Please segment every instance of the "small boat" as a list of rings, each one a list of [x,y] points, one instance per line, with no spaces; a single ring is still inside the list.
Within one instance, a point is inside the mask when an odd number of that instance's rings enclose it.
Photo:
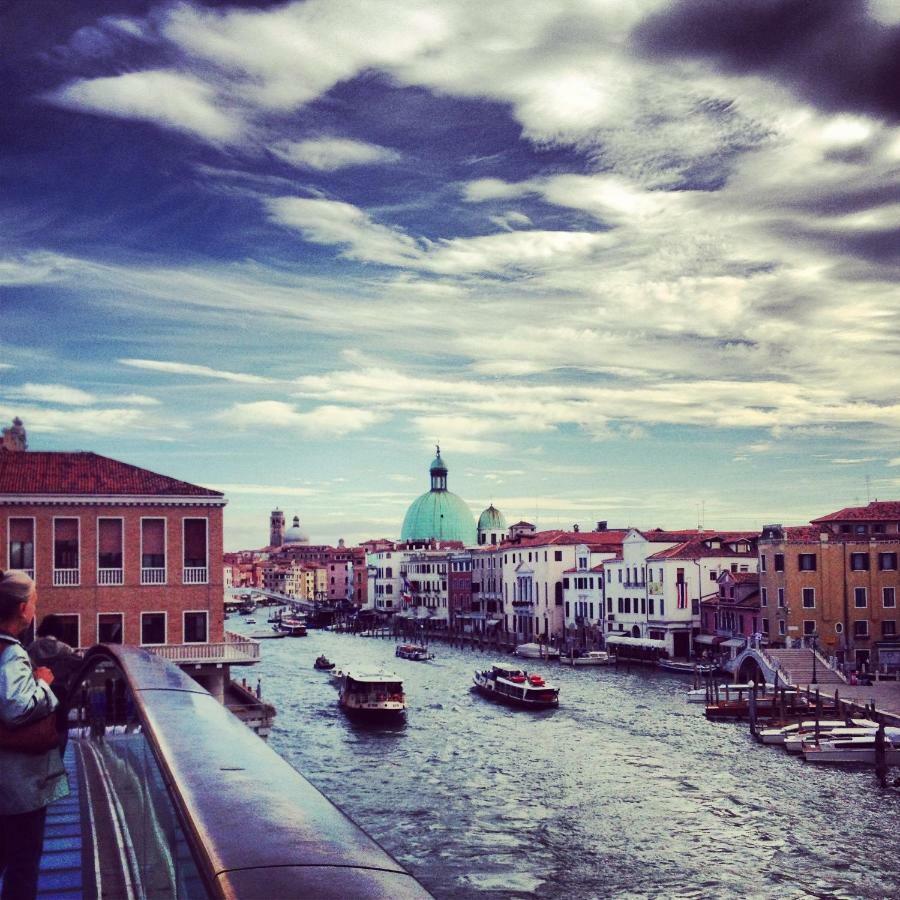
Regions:
[[[716,671],[717,666],[707,663],[697,663],[685,660],[667,659],[658,659],[656,663],[659,668],[669,671],[692,675],[696,673],[701,675],[712,674]]]
[[[802,739],[807,736],[815,733],[816,720],[804,720],[776,727],[770,727],[760,730],[758,735],[761,743],[768,745],[783,746],[790,752],[798,753],[801,749],[799,745]],[[866,719],[841,720],[835,719],[821,719],[819,723],[820,735],[841,728],[877,728],[877,723]]]
[[[807,762],[874,765],[876,753],[875,749],[876,733],[870,730],[868,734],[858,735],[838,736],[804,745],[803,754]],[[900,728],[885,728],[885,761],[887,765],[900,765]]]
[[[567,665],[576,666],[600,666],[609,665],[615,662],[615,657],[604,651],[578,651],[568,656],[564,654],[560,656],[560,662]]]
[[[419,661],[428,661],[434,659],[434,654],[429,652],[427,648],[419,645],[405,644],[399,644],[395,649],[395,656],[408,660]]]
[[[256,619],[252,618],[248,618],[244,620],[246,625],[247,624],[257,624]]]
[[[288,636],[286,633],[272,630],[273,631],[251,633],[250,638],[254,640],[265,640],[286,638]]]
[[[340,684],[339,706],[349,715],[375,720],[394,720],[404,717],[406,709],[406,700],[401,679],[394,674],[381,672],[355,672],[343,672]]]
[[[535,674],[529,675],[524,670],[502,663],[493,663],[490,668],[475,672],[473,681],[476,689],[487,697],[519,707],[538,709],[558,706],[559,688],[546,683],[542,676]]]
[[[278,624],[278,628],[289,636],[294,637],[298,637],[307,636],[307,626],[304,618],[299,616],[284,616]]]
[[[560,651],[547,645],[536,643],[526,643],[515,646],[515,655],[525,658],[538,659],[555,659],[560,657]]]
[[[800,754],[814,744],[833,740],[874,735],[878,728],[878,723],[866,720],[854,720],[869,723],[862,725],[847,726],[843,723],[837,726],[826,727],[821,721],[818,737],[815,732],[815,727],[806,730],[802,733],[791,735],[785,738],[783,745],[785,751],[791,754]]]
[[[335,667],[335,663],[331,662],[325,655],[321,655],[314,661],[314,668],[318,670],[327,671],[333,670]]]

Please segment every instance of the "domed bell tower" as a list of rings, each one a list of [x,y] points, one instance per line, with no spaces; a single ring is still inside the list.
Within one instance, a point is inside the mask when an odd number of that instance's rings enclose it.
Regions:
[[[430,466],[431,486],[431,491],[447,491],[447,477],[448,471],[445,464],[441,458],[439,445],[436,445],[436,457]]]

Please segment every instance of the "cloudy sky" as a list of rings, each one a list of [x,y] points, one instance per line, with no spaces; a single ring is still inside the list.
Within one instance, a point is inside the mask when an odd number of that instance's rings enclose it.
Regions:
[[[454,489],[477,511],[492,501],[508,515],[550,528],[607,519],[611,525],[753,527],[772,521],[799,522],[852,503],[900,497],[900,2],[896,0],[378,0],[315,0],[269,3],[32,0],[3,7],[0,64],[0,420],[25,419],[32,449],[90,449],[228,492],[226,546],[259,546],[274,505],[299,516],[316,541],[397,535],[405,506],[425,488],[434,442],[440,440]]]

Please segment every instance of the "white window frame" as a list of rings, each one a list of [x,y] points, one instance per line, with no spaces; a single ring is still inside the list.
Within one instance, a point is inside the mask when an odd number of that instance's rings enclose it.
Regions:
[[[768,607],[768,587],[760,587],[760,606],[764,608]]]
[[[164,610],[143,610],[140,612],[139,629],[140,646],[165,646],[168,642],[168,612]],[[143,617],[146,615],[159,615],[160,613],[164,618],[164,640],[160,643],[145,643],[143,640]]]
[[[96,643],[100,643],[99,632],[99,620],[102,615],[117,615],[121,617],[122,623],[122,644],[126,643],[126,630],[125,623],[126,619],[124,611],[103,611],[96,614],[95,625],[95,631]]]
[[[81,566],[80,568],[83,547],[81,529],[81,516],[61,516],[52,516],[52,538],[51,545],[52,559],[53,587],[76,587],[81,585]],[[77,523],[77,535],[78,549],[77,554],[78,566],[75,570],[67,569],[57,569],[55,561],[55,544],[56,524],[57,520],[68,520],[75,519]],[[57,571],[64,572],[74,571],[78,574],[76,574],[74,583],[68,584],[56,584],[56,575]]]
[[[183,516],[181,520],[182,524],[181,533],[181,557],[182,563],[181,568],[182,580],[182,584],[187,585],[204,585],[209,584],[209,518],[202,516]],[[186,522],[189,521],[203,521],[205,529],[205,562],[204,567],[206,575],[203,581],[187,581],[185,575],[188,567],[185,566],[185,540]]]
[[[209,617],[209,609],[197,609],[193,610],[182,610],[182,644],[209,644],[209,628],[210,624]],[[186,639],[186,614],[203,614],[206,618],[205,639],[202,641],[194,641],[188,642]]]
[[[166,586],[168,583],[168,565],[169,561],[168,542],[168,519],[164,516],[142,516],[139,521],[140,533],[139,561],[140,565],[140,574],[139,583],[142,585],[156,585]],[[144,582],[143,547],[143,521],[162,520],[164,524],[163,541],[164,553],[163,582]],[[145,567],[149,569],[154,569],[159,567]]]
[[[67,616],[74,616],[77,621],[77,641],[73,649],[77,649],[81,647],[82,633],[81,613],[75,612],[64,612],[55,614],[60,617]],[[38,623],[36,622],[34,627],[38,628]],[[63,519],[67,517],[59,517]]]
[[[853,620],[853,638],[866,639],[870,638],[871,634],[869,627],[869,620]],[[857,627],[859,623],[865,624],[865,634],[860,633]]]
[[[814,587],[801,587],[801,609],[816,609],[816,595]],[[809,590],[812,594],[812,605],[807,607],[805,600],[805,594]]]
[[[897,600],[896,599],[896,588],[892,586],[884,586],[882,589],[882,607],[886,609],[896,609]],[[888,591],[893,592],[892,603],[887,605],[886,601]]]
[[[96,582],[98,587],[106,587],[123,586],[125,578],[125,519],[121,516],[97,516],[96,521],[96,547],[95,560]],[[103,571],[122,571],[121,581],[106,583],[101,583],[100,576],[101,567],[99,563],[100,525],[100,521],[111,521],[118,520],[120,524],[122,555],[122,564],[119,570],[104,567]],[[124,633],[124,622],[123,624],[123,635]]]
[[[811,636],[816,633],[817,629],[817,623],[815,619],[811,620],[805,620],[805,618],[802,622],[802,635],[807,637]],[[813,626],[808,629],[807,626]]]
[[[8,515],[6,526],[6,546],[7,558],[6,569],[11,569],[10,545],[11,527],[10,523],[12,518],[21,519],[30,519],[32,523],[33,555],[32,570],[22,570],[29,574],[33,581],[36,581],[37,567],[37,529],[35,516]]]
[[[868,600],[868,589],[864,586],[859,586],[853,588],[853,609],[867,609],[869,605]],[[865,602],[860,606],[857,601],[858,592],[862,591]]]
[[[779,636],[782,637],[786,635],[786,624],[784,619],[779,619],[778,622],[779,627],[778,630]]]

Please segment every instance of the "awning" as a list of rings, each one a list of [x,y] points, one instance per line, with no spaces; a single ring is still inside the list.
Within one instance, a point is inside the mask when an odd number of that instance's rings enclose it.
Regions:
[[[701,634],[694,636],[693,641],[696,644],[714,645],[719,643],[723,640],[721,637],[714,635]]]
[[[735,648],[743,648],[747,643],[747,638],[731,638],[722,642],[721,645],[722,647]]]
[[[666,642],[663,640],[644,638],[636,638],[625,635],[608,634],[605,639],[607,644],[618,644],[624,646],[630,646],[657,649],[666,649]]]

